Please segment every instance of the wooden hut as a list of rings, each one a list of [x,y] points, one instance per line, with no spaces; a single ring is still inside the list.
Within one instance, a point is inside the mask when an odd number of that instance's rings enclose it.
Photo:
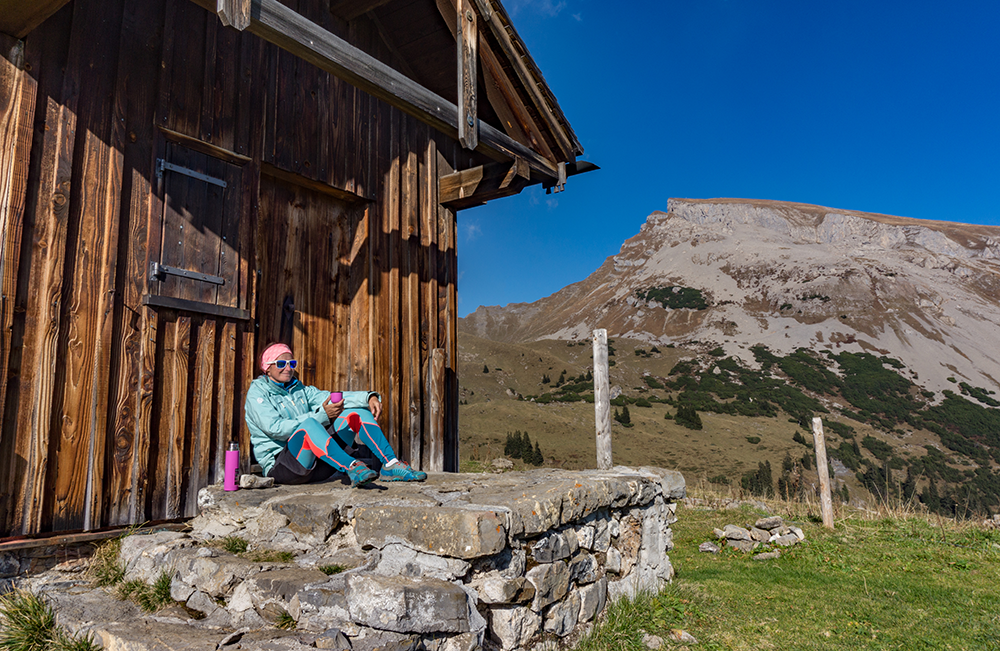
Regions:
[[[250,449],[241,406],[260,348],[276,339],[294,345],[304,382],[334,389],[377,388],[384,396],[386,433],[406,461],[426,470],[457,470],[456,211],[540,184],[560,191],[567,177],[590,168],[570,127],[498,0],[0,0],[0,277],[3,283],[0,310],[0,536],[77,531],[195,515],[198,489],[220,480],[224,446],[233,439]]]

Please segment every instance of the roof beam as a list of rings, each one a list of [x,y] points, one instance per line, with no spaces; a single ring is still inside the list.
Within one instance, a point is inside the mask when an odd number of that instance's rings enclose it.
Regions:
[[[458,109],[455,105],[275,0],[252,0],[249,31],[347,82],[457,140],[458,136]],[[525,159],[533,171],[547,177],[558,177],[557,167],[555,163],[484,122],[478,120],[479,144],[476,151],[496,160],[511,161],[517,158]],[[216,13],[216,0],[191,0],[209,11]]]
[[[577,156],[577,148],[572,142],[541,91],[533,74],[530,73],[523,57],[528,55],[521,53],[498,16],[498,10],[493,7],[491,0],[470,0],[476,5],[484,24],[480,26],[485,39],[509,60],[516,74],[527,91],[542,118],[548,125],[558,145],[567,157],[571,158]]]
[[[0,0],[0,31],[21,40],[34,29],[70,1],[68,0]]]
[[[504,163],[492,163],[444,175],[439,180],[439,200],[442,205],[456,210],[481,205],[490,200],[519,194],[525,187],[541,181],[531,181],[527,162],[522,159],[516,159],[512,164]]]
[[[477,96],[478,64],[478,31],[476,14],[472,9],[470,0],[457,0],[457,60],[458,84],[457,95],[459,104],[458,129],[459,139],[464,148],[474,150],[478,144],[478,133],[476,129],[478,101]]]

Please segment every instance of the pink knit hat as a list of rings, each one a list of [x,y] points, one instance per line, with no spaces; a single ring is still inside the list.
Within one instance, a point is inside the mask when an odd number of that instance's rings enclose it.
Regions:
[[[281,355],[286,353],[291,354],[292,352],[288,346],[282,343],[276,343],[267,347],[261,355],[261,367],[264,372],[266,372],[269,366],[275,362]]]

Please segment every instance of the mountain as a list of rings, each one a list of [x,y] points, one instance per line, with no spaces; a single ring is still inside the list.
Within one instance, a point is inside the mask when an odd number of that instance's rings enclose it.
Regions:
[[[749,347],[761,343],[777,353],[788,353],[800,348],[875,352],[900,360],[929,390],[949,389],[948,377],[956,377],[976,386],[998,387],[1000,366],[1000,227],[927,221],[784,202],[729,199],[699,200],[671,199],[666,213],[653,212],[637,234],[590,276],[534,303],[480,308],[459,322],[459,331],[495,341],[522,342],[549,339],[575,340],[589,338],[594,328],[607,328],[610,337],[626,337],[660,345],[698,342],[704,350],[721,346],[727,353],[752,363]],[[691,288],[701,293],[706,309],[671,309],[647,294],[658,288]]]
[[[951,515],[1000,511],[1000,353],[1000,228],[919,220],[782,202],[721,199],[669,201],[667,213],[653,212],[641,230],[589,277],[534,303],[480,308],[459,322],[460,431],[463,461],[486,461],[498,455],[504,431],[529,431],[550,465],[593,466],[593,420],[590,339],[593,328],[607,328],[610,340],[612,396],[620,420],[613,428],[616,463],[670,465],[702,479],[755,492],[778,491],[803,495],[815,482],[808,425],[814,415],[823,416],[837,489],[846,500],[918,499],[934,511]]]

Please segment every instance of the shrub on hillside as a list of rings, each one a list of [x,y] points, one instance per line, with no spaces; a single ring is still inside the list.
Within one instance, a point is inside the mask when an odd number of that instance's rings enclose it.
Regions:
[[[692,407],[688,405],[679,405],[674,419],[676,423],[693,430],[699,430],[703,429],[703,424],[701,419],[696,410]]]

